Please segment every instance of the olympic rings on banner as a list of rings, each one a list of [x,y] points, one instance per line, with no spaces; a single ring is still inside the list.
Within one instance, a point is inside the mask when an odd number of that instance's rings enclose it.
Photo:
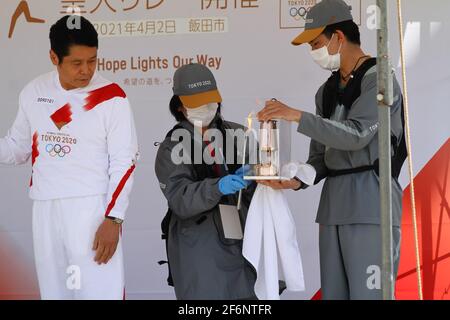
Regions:
[[[58,144],[52,145],[54,144],[47,144],[46,148],[47,154],[48,152],[50,156],[53,157],[59,156],[61,158],[65,157],[66,155],[71,153],[71,149],[70,146],[66,145],[62,146]]]
[[[298,21],[299,20],[302,18],[305,19],[307,14],[308,13],[310,8],[302,7],[297,7],[299,8],[293,7],[291,7],[289,11],[290,16],[294,18],[294,19]]]

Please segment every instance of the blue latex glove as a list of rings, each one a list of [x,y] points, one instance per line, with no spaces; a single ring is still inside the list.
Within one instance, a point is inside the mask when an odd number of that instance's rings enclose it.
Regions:
[[[243,178],[243,176],[248,174],[249,172],[250,174],[251,169],[250,165],[246,165],[241,167],[237,170],[236,169],[235,175],[239,176]]]
[[[224,195],[229,195],[234,194],[247,186],[247,182],[241,177],[237,175],[227,175],[219,180],[219,188],[220,192]]]

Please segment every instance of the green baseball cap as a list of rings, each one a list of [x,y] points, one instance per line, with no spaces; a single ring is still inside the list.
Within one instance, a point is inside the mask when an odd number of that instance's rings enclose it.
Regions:
[[[194,63],[189,64],[181,67],[175,72],[173,82],[173,93],[179,96],[181,101],[186,108],[197,108],[205,104],[217,102],[218,103],[223,101],[217,87],[216,81],[213,74],[207,67],[202,64]]]
[[[305,30],[294,39],[291,43],[294,45],[300,45],[304,43],[308,43],[318,37],[325,29],[329,25],[353,19],[351,12],[351,6],[350,6],[342,0],[322,0],[310,9],[306,16],[305,25]]]

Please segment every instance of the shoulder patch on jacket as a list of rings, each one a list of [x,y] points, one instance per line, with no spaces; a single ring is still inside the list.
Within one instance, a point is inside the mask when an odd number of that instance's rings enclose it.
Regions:
[[[119,85],[112,83],[112,84],[105,86],[89,92],[89,93],[85,100],[86,103],[84,107],[85,111],[89,111],[93,109],[98,105],[104,102],[112,99],[118,97],[126,98],[125,92],[121,89]]]

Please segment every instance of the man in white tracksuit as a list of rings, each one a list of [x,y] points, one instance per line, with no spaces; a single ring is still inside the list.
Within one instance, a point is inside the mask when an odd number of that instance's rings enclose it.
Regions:
[[[52,26],[50,33],[51,48],[50,57],[57,70],[39,77],[28,84],[20,94],[17,118],[6,137],[0,140],[0,163],[14,165],[26,163],[31,155],[32,163],[32,176],[30,184],[30,196],[33,200],[33,231],[35,262],[42,299],[123,299],[125,295],[123,263],[121,240],[121,227],[127,207],[138,151],[136,134],[132,112],[124,91],[117,85],[106,80],[96,73],[98,41],[97,33],[91,23],[84,18],[76,16],[65,16]]]

